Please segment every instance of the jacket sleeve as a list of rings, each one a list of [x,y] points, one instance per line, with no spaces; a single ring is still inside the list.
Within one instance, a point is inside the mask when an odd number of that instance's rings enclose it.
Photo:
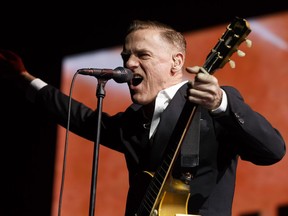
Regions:
[[[279,131],[271,125],[271,123],[262,115],[252,109],[249,105],[245,103],[243,98],[239,92],[234,87],[222,87],[225,92],[226,92],[228,100],[228,108],[225,113],[219,116],[215,117],[216,121],[230,134],[229,137],[233,137],[233,146],[236,141],[236,145],[237,152],[241,158],[241,159],[246,160],[259,165],[268,165],[273,164],[281,160],[284,156],[286,152],[286,145],[284,140]]]

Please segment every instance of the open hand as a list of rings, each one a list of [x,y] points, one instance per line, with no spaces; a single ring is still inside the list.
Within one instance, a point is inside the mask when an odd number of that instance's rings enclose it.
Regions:
[[[9,50],[0,49],[0,77],[2,78],[9,79],[13,79],[19,77],[22,73],[26,72],[26,69],[21,58],[15,53]]]

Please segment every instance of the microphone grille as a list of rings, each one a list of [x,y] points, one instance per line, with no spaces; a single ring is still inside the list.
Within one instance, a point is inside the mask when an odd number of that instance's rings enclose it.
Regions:
[[[118,75],[120,76],[115,76],[114,79],[116,82],[121,83],[128,82],[133,78],[133,74],[131,70],[127,68],[121,67],[117,67],[113,70],[119,72]]]

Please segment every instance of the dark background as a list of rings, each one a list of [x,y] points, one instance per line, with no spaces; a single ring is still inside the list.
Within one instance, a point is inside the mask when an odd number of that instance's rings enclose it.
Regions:
[[[82,1],[74,3],[64,2],[56,4],[48,3],[42,1],[33,3],[26,2],[22,3],[12,2],[11,5],[1,6],[0,13],[1,24],[0,29],[0,48],[10,48],[21,55],[28,70],[33,74],[58,87],[60,83],[62,60],[64,56],[108,47],[121,45],[125,31],[130,21],[134,19],[146,19],[162,21],[174,27],[181,32],[197,30],[219,24],[228,23],[236,16],[247,18],[265,15],[287,10],[288,6],[286,0],[262,1],[257,2],[247,1],[203,1],[178,1],[166,2],[132,1],[128,4],[119,1],[115,3],[110,1],[86,3]],[[1,171],[0,194],[1,198],[0,207],[0,216],[17,216],[21,215],[38,216],[50,216],[50,211],[52,196],[56,135],[56,125],[49,121],[49,117],[44,115],[23,98],[23,92],[18,91],[17,87],[6,80],[0,80],[1,114],[1,146],[0,157]]]
[[[182,32],[200,29],[219,24],[228,23],[236,16],[247,18],[283,11],[288,9],[288,3],[283,0],[251,2],[253,1],[201,0],[203,1],[176,1],[172,2],[146,1],[135,1],[130,3],[120,2],[113,3],[109,1],[93,2],[76,2],[75,4],[71,2],[62,5],[42,2],[30,6],[18,4],[17,8],[12,1],[13,6],[1,7],[1,36],[5,40],[1,40],[2,46],[17,49],[26,56],[34,55],[39,56],[40,59],[46,56],[55,55],[59,56],[82,52],[121,44],[128,23],[133,19],[145,19],[158,20],[171,25]],[[38,64],[34,60],[33,65]]]

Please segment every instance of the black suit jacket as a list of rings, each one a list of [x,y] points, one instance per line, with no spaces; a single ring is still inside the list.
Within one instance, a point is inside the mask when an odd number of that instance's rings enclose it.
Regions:
[[[258,165],[271,165],[281,160],[285,154],[285,144],[281,135],[263,116],[256,112],[247,105],[238,91],[234,87],[222,86],[228,97],[228,107],[225,113],[213,115],[206,109],[201,108],[199,156],[199,165],[188,169],[193,175],[190,186],[189,213],[198,214],[205,216],[230,216],[234,194],[236,170],[238,157]],[[102,116],[101,139],[101,144],[124,154],[129,172],[129,182],[131,187],[128,196],[126,212],[126,216],[134,216],[137,205],[135,208],[135,197],[131,191],[138,182],[134,181],[138,173],[145,171],[154,172],[160,164],[165,154],[165,150],[173,135],[179,128],[177,124],[178,120],[186,101],[187,84],[184,84],[178,91],[161,116],[161,120],[152,142],[147,139],[147,131],[143,127],[144,121],[141,114],[141,105],[132,104],[126,111],[112,116],[103,112]],[[40,90],[37,95],[36,103],[44,109],[60,124],[65,127],[67,126],[68,97],[49,85]],[[90,140],[95,141],[97,113],[78,101],[72,100],[70,127],[71,131]],[[173,170],[173,176],[179,177],[183,170],[177,158]]]

